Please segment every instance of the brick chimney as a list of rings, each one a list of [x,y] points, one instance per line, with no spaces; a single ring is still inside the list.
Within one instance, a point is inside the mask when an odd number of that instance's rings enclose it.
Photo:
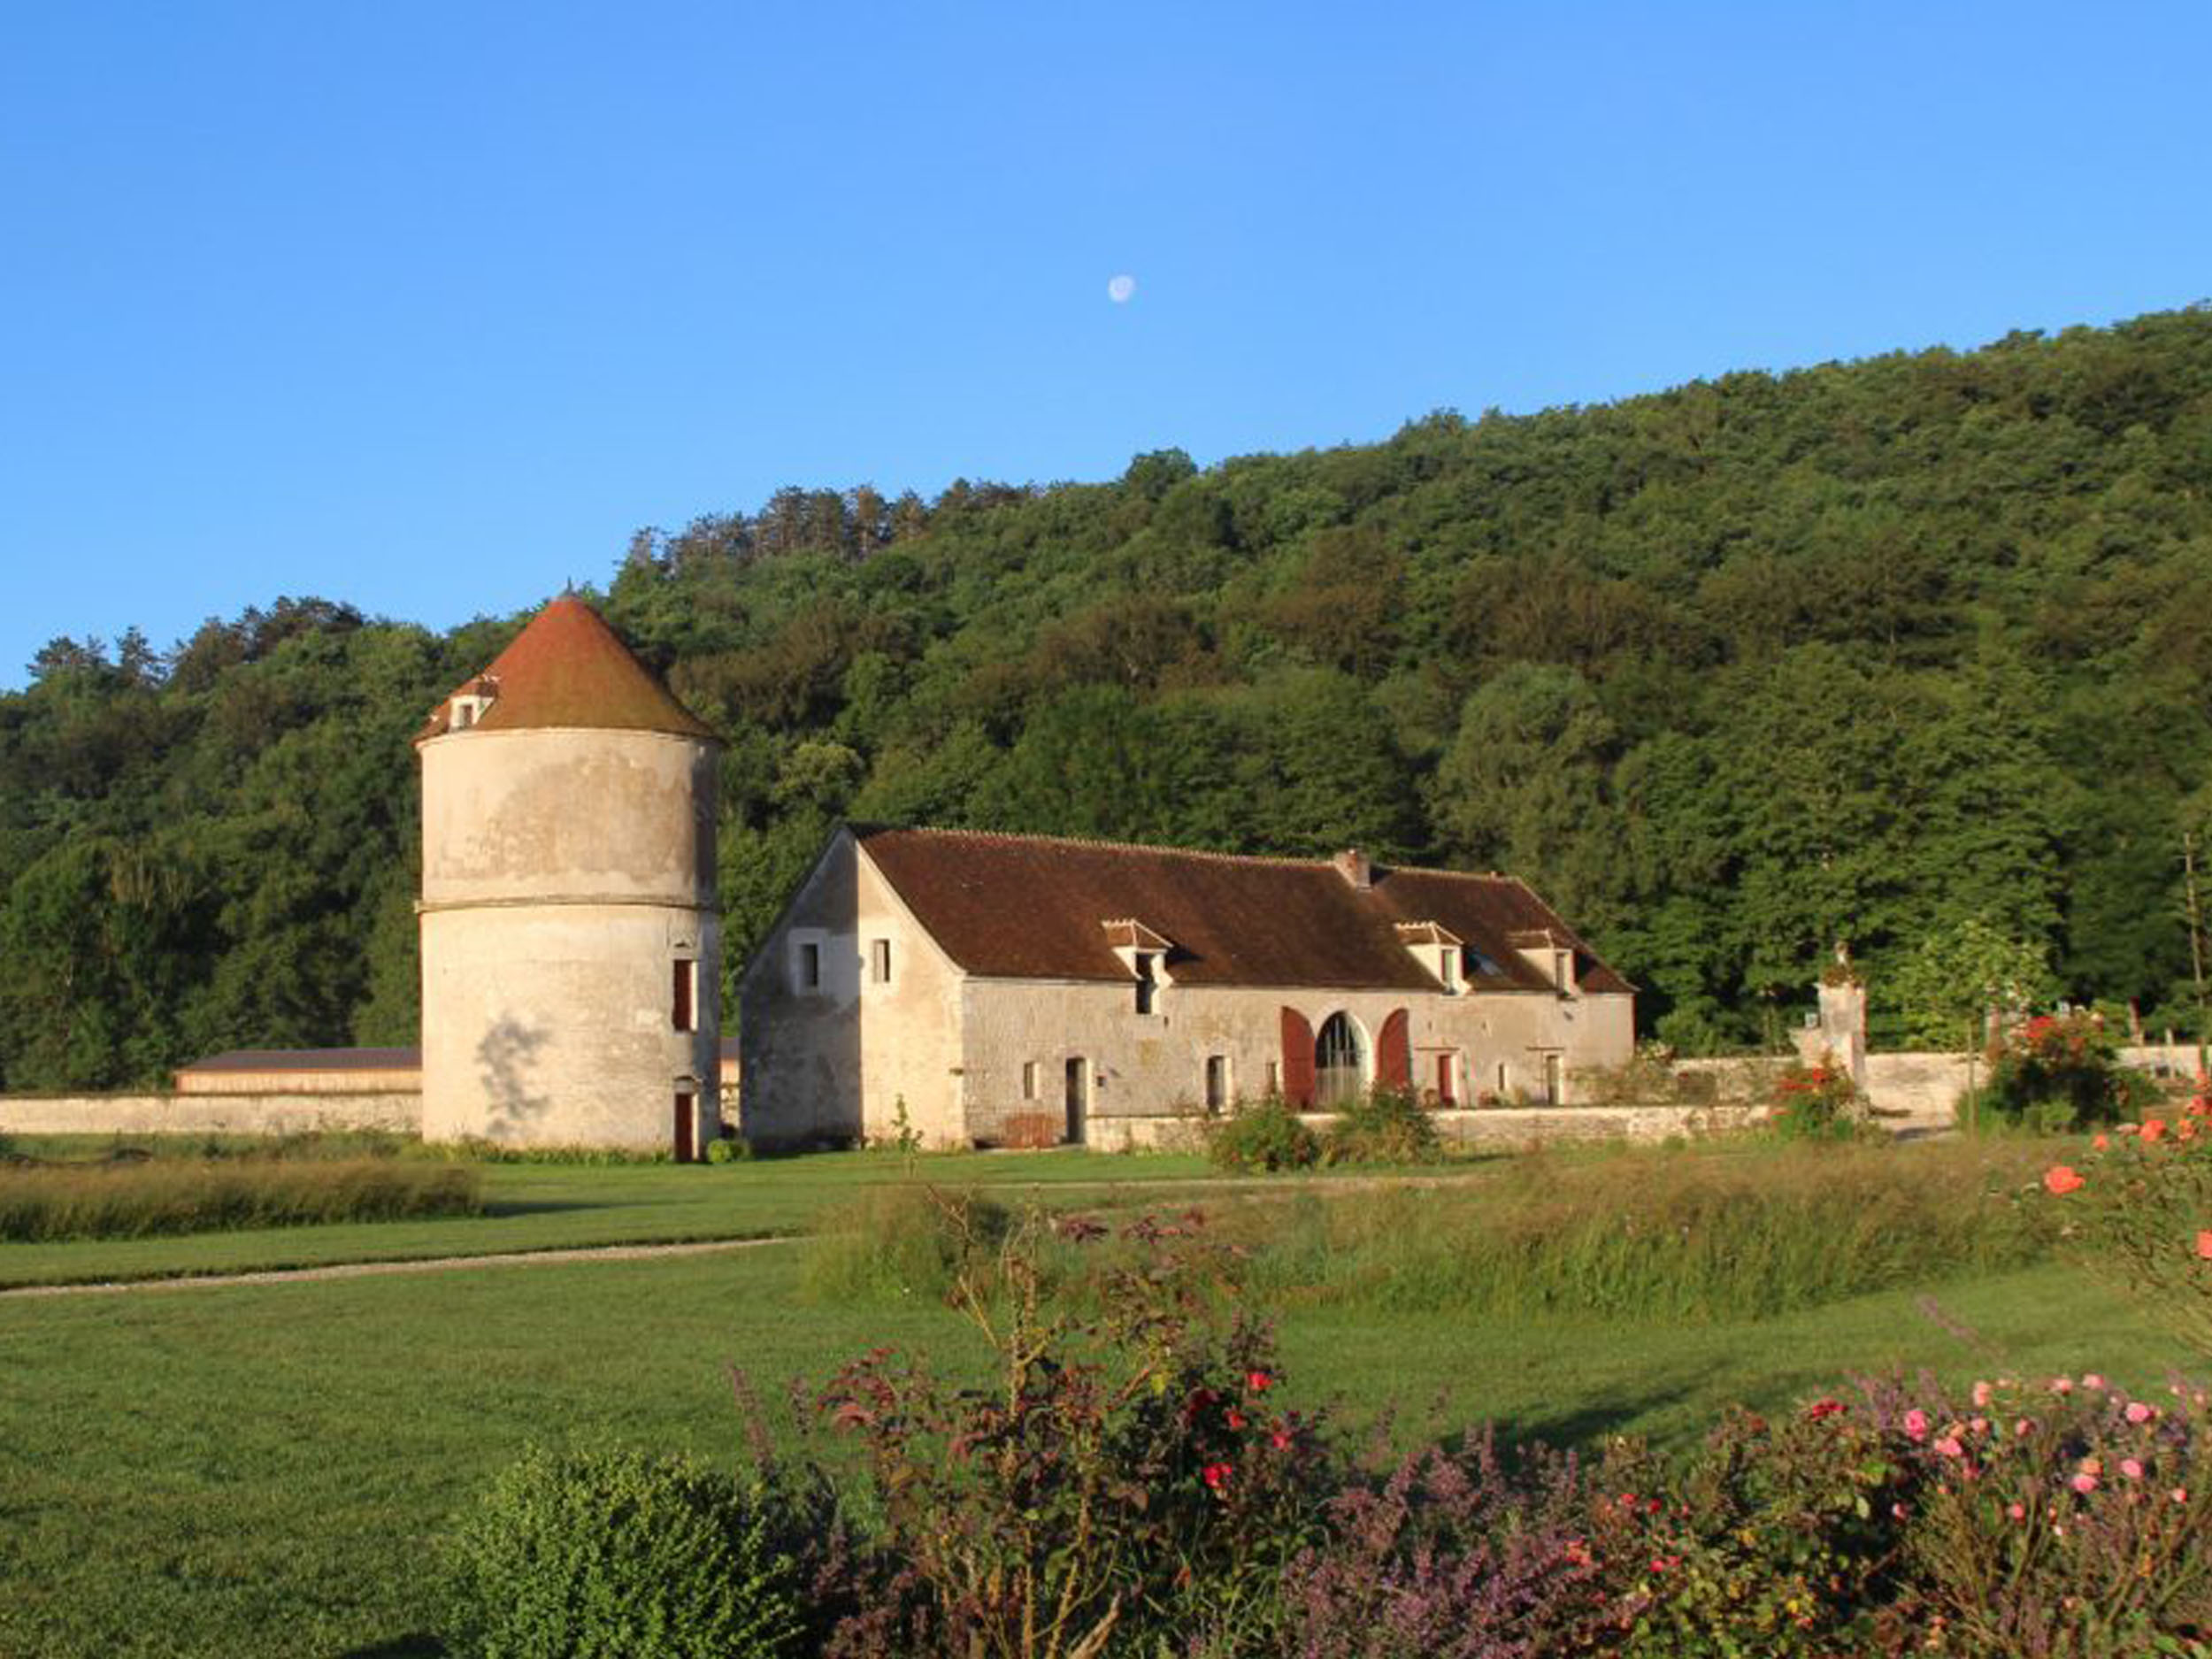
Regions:
[[[1332,863],[1339,873],[1356,890],[1366,891],[1372,887],[1371,866],[1368,856],[1357,849],[1348,849],[1333,855]]]

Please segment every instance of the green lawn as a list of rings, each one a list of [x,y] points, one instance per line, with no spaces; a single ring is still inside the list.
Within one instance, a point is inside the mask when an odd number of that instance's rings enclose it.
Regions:
[[[1081,1152],[933,1155],[910,1159],[893,1153],[861,1152],[724,1165],[489,1164],[482,1167],[488,1212],[481,1217],[329,1225],[145,1239],[0,1245],[0,1287],[219,1273],[361,1261],[397,1260],[609,1244],[766,1237],[803,1231],[813,1216],[872,1184],[921,1179],[949,1185],[1071,1190],[1091,1185],[1204,1180],[1212,1173],[1202,1158],[1161,1155],[1118,1156]]]
[[[805,1305],[795,1298],[797,1253],[778,1249],[725,1256],[0,1303],[0,1653],[288,1655],[412,1652],[426,1552],[441,1519],[529,1440],[612,1436],[725,1455],[744,1432],[726,1371],[742,1365],[780,1409],[789,1380],[819,1380],[841,1360],[881,1344],[921,1346],[943,1362],[975,1363],[975,1344],[955,1317],[935,1308]],[[1440,1395],[1449,1425],[1486,1418],[1569,1440],[1622,1429],[1681,1444],[1728,1401],[1780,1407],[1856,1370],[1926,1365],[1958,1380],[1994,1370],[2101,1369],[2140,1387],[2162,1383],[2177,1351],[2101,1290],[2049,1267],[1939,1291],[1939,1319],[1910,1294],[1875,1296],[1787,1318],[1736,1325],[1520,1325],[1301,1312],[1286,1325],[1283,1345],[1294,1396],[1308,1403],[1334,1397],[1356,1417],[1397,1407],[1414,1432]]]
[[[727,1368],[742,1366],[780,1412],[790,1382],[818,1382],[841,1362],[882,1344],[914,1347],[954,1367],[980,1363],[976,1341],[956,1317],[933,1305],[810,1303],[799,1296],[804,1244],[733,1254],[88,1296],[0,1299],[0,1655],[388,1655],[420,1652],[425,1567],[442,1520],[528,1442],[609,1436],[726,1455],[746,1432]],[[1281,1341],[1295,1401],[1336,1403],[1351,1421],[1393,1410],[1401,1438],[1486,1420],[1571,1443],[1623,1430],[1678,1447],[1698,1436],[1728,1402],[1780,1408],[1858,1371],[1926,1367],[1947,1377],[2095,1368],[2147,1389],[2187,1363],[2177,1347],[2107,1291],[2055,1266],[1740,1323],[1520,1321],[1467,1315],[1379,1314],[1362,1305],[1302,1306],[1284,1318]],[[1188,1159],[1068,1154],[923,1157],[862,1153],[727,1167],[489,1165],[485,1171],[496,1213],[487,1217],[56,1246],[0,1245],[0,1280],[22,1283],[635,1241],[788,1234],[874,1184],[922,1179],[1075,1202],[1235,1202],[1242,1194]],[[1659,1178],[1667,1160],[1693,1155],[1575,1155],[1591,1186]],[[1523,1161],[1498,1160],[1435,1174],[1456,1188],[1552,1179]],[[1961,1154],[1901,1150],[1925,1180],[1960,1163]],[[1375,1175],[1263,1182],[1279,1194]],[[1405,1225],[1421,1227],[1420,1193],[1408,1187]]]

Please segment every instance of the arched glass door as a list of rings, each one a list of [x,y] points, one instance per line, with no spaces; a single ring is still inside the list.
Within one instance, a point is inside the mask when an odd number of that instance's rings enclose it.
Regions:
[[[1358,1098],[1365,1087],[1365,1049],[1358,1026],[1347,1014],[1338,1011],[1323,1023],[1316,1039],[1317,1104],[1325,1109]]]

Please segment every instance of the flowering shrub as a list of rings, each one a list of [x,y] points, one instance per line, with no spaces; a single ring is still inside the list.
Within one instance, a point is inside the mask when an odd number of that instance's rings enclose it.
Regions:
[[[1335,1476],[1332,1452],[1306,1418],[1279,1407],[1279,1375],[1266,1332],[1213,1310],[1204,1291],[1217,1264],[1196,1215],[1167,1223],[1148,1217],[1118,1232],[1130,1258],[1099,1275],[1096,1317],[1082,1319],[1043,1300],[1035,1260],[1046,1224],[1033,1217],[1003,1244],[992,1279],[964,1278],[959,1299],[997,1356],[997,1376],[987,1388],[954,1388],[920,1364],[879,1351],[844,1369],[821,1394],[818,1405],[828,1427],[859,1441],[883,1525],[876,1554],[888,1563],[875,1605],[841,1627],[833,1651],[849,1655],[940,1653],[1062,1659],[1150,1648],[1154,1640],[1236,1642],[1275,1617],[1279,1570],[1310,1533]],[[1095,1224],[1074,1219],[1054,1228],[1062,1240],[1090,1246],[1114,1236]]]
[[[2147,1081],[2117,1065],[2116,1041],[2100,1017],[2090,1011],[2061,1016],[2038,1016],[2010,1028],[1990,1057],[1989,1082],[1962,1104],[1961,1117],[1970,1123],[1992,1119],[2001,1125],[2052,1132],[2108,1124],[2125,1115]]]
[[[858,1453],[780,1465],[763,1448],[754,1479],[733,1484],[673,1464],[525,1468],[466,1528],[451,1629],[461,1652],[754,1652],[834,1659],[1726,1659],[1772,1655],[2212,1655],[2212,1407],[2193,1385],[2138,1399],[2097,1376],[1979,1383],[1956,1399],[1929,1382],[1877,1381],[1772,1417],[1735,1410],[1680,1464],[1615,1440],[1593,1461],[1534,1446],[1506,1451],[1482,1430],[1372,1470],[1356,1468],[1322,1422],[1287,1407],[1268,1333],[1236,1311],[1231,1249],[1194,1213],[1120,1225],[1029,1216],[1001,1233],[987,1210],[946,1200],[942,1226],[958,1235],[952,1298],[984,1335],[996,1364],[983,1386],[958,1386],[886,1350],[848,1365],[816,1397],[815,1431]],[[2104,1176],[2052,1171],[2052,1203],[2084,1199]],[[2206,1133],[2193,1114],[2190,1136],[2167,1125],[2130,1139],[2194,1148]]]
[[[1826,1058],[1816,1064],[1792,1064],[1776,1079],[1768,1096],[1770,1126],[1786,1140],[1844,1140],[1857,1137],[1866,1121],[1867,1105],[1847,1070]]]
[[[1625,1560],[1634,1577],[1620,1587],[1622,1617],[1628,1627],[1617,1651],[1639,1655],[1829,1654],[1849,1650],[1871,1630],[1875,1609],[1889,1600],[1896,1527],[1904,1512],[1905,1476],[1864,1416],[1830,1397],[1776,1422],[1740,1409],[1726,1417],[1686,1469],[1673,1476],[1623,1460],[1609,1472],[1623,1489],[1615,1504],[1638,1526]]]
[[[1996,1655],[2201,1654],[2212,1623],[2212,1415],[2205,1392],[2176,1383],[2163,1400],[2138,1400],[2094,1374],[2037,1382],[1978,1382],[1963,1401],[1932,1390],[1870,1389],[1866,1410],[1915,1488],[1902,1534],[1902,1579],[1897,1621],[1939,1652]]]
[[[2151,1116],[2098,1135],[2078,1165],[2058,1164],[2046,1172],[2041,1182],[2044,1208],[2060,1239],[2086,1267],[2117,1278],[2201,1350],[2212,1354],[2212,1101],[2201,1093],[2170,1118]]]
[[[1576,1459],[1538,1448],[1508,1459],[1486,1432],[1457,1452],[1432,1447],[1408,1456],[1382,1479],[1349,1484],[1329,1505],[1330,1540],[1301,1552],[1284,1578],[1285,1627],[1282,1651],[1301,1659],[1513,1659],[1536,1653],[1571,1650],[1584,1632],[1608,1622],[1616,1597],[1602,1571],[1603,1546],[1593,1544],[1592,1511],[1609,1532],[1619,1530]]]

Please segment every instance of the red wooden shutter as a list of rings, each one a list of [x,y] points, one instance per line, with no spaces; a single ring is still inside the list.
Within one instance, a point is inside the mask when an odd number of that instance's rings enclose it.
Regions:
[[[1409,1090],[1412,1085],[1411,1056],[1409,1041],[1409,1019],[1408,1010],[1400,1008],[1388,1014],[1381,1027],[1378,1059],[1378,1075],[1384,1087],[1398,1090]]]
[[[1285,1006],[1280,1010],[1282,1053],[1282,1091],[1285,1101],[1294,1107],[1310,1109],[1316,1090],[1316,1062],[1314,1033],[1310,1025],[1296,1010]]]
[[[1453,1106],[1455,1102],[1455,1056],[1448,1052],[1438,1058],[1438,1094],[1440,1104],[1446,1107]]]

